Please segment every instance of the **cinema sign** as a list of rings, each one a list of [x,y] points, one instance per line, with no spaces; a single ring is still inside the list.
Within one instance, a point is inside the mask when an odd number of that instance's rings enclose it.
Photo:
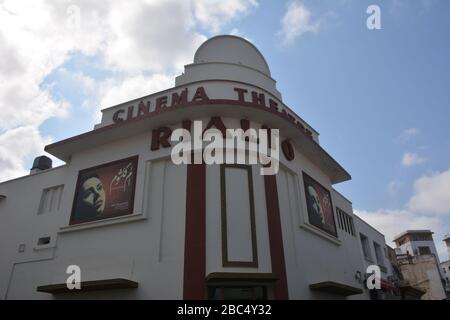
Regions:
[[[205,85],[197,86],[188,86],[181,89],[177,88],[139,99],[125,105],[121,105],[104,110],[104,121],[107,124],[117,124],[139,118],[143,118],[189,106],[204,105],[236,105],[263,109],[283,118],[296,125],[301,132],[313,140],[314,132],[304,122],[276,98],[266,91],[248,86],[237,86],[238,83],[228,82],[215,83],[211,84],[205,82]]]

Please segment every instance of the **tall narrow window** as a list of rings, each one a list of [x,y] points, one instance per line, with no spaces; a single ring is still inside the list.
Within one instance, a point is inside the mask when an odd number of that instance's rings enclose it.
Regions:
[[[368,238],[364,235],[360,233],[360,236],[363,253],[366,260],[373,261],[372,259],[372,255],[371,254],[369,242]]]
[[[383,266],[384,266],[384,261],[382,252],[381,247],[378,243],[374,242],[374,247],[376,258],[378,265]]]
[[[38,210],[38,214],[43,214],[52,212],[56,212],[60,210],[61,200],[63,190],[64,186],[62,185],[44,189],[42,192],[41,198]]]

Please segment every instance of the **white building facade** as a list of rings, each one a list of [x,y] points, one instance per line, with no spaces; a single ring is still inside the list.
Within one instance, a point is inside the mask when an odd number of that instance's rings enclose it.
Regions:
[[[236,36],[219,36],[206,41],[196,52],[194,60],[176,80],[175,87],[102,110],[102,121],[92,131],[46,146],[47,152],[66,162],[63,166],[35,172],[0,184],[0,296],[4,299],[104,298],[109,299],[223,299],[229,298],[306,299],[369,299],[363,280],[367,265],[361,253],[359,223],[355,224],[351,202],[334,190],[332,185],[352,178],[319,144],[318,133],[283,103],[264,57],[250,42]],[[170,156],[175,143],[170,138],[174,129],[183,128],[194,134],[194,121],[201,121],[203,129],[213,128],[226,135],[225,129],[279,129],[279,172],[274,175],[260,175],[261,164],[175,164]],[[67,289],[68,266],[78,266],[81,271],[81,291]],[[380,237],[377,241],[383,251],[385,239]],[[193,152],[202,152],[202,145]],[[387,278],[389,269],[382,274]]]
[[[355,224],[358,231],[357,236],[360,242],[360,251],[363,258],[363,262],[365,270],[372,266],[376,266],[379,268],[381,275],[381,288],[370,291],[366,287],[365,289],[367,293],[372,294],[372,299],[381,300],[387,300],[396,299],[395,295],[398,295],[397,288],[392,284],[393,267],[389,259],[386,245],[385,236],[359,217],[355,215],[354,218]]]

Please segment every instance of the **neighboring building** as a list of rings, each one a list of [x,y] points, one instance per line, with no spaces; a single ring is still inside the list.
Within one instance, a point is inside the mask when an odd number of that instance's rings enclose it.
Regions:
[[[364,270],[367,270],[368,266],[376,265],[380,268],[381,274],[381,289],[377,290],[373,290],[369,291],[365,286],[365,292],[374,300],[385,300],[400,299],[398,289],[395,285],[393,274],[393,267],[390,261],[388,253],[388,248],[386,244],[384,235],[370,225],[359,217],[355,215],[355,224],[358,231],[357,237],[358,237],[360,243],[360,247],[359,249],[363,258]]]
[[[429,300],[436,300],[445,299],[446,295],[443,282],[444,277],[441,269],[438,254],[433,239],[431,230],[407,230],[395,238],[397,258],[400,270],[405,281],[412,286],[420,289],[426,293],[420,299]]]
[[[443,275],[445,283],[445,287],[446,293],[448,298],[450,298],[450,260],[448,260],[441,263],[441,268]],[[447,235],[443,240],[446,244],[448,251],[448,255],[450,259],[450,235]]]
[[[385,246],[387,247],[387,252],[389,261],[392,268],[393,273],[390,279],[394,284],[396,288],[395,295],[399,297],[400,299],[405,300],[420,300],[422,296],[426,293],[426,291],[414,286],[408,281],[404,278],[400,269],[399,261],[396,254],[394,249],[389,246]]]
[[[380,264],[385,281],[391,273],[385,259],[384,237],[354,216],[351,202],[334,190],[333,185],[352,178],[320,145],[317,132],[284,104],[264,57],[250,42],[236,36],[217,36],[203,43],[196,52],[194,60],[175,81],[175,87],[102,110],[102,120],[92,131],[46,146],[47,152],[66,162],[62,167],[50,168],[47,158],[39,158],[30,175],[0,183],[0,296],[5,299],[105,298],[136,299],[225,299],[229,298],[320,299],[368,299],[362,277],[367,269],[360,253],[360,234],[367,235],[373,263]],[[202,130],[195,132],[194,120],[202,120],[202,128],[217,128],[223,135],[225,128],[280,128],[280,171],[275,175],[260,175],[261,165],[237,165],[175,164],[172,160],[170,135],[174,129],[183,128],[194,134],[193,140],[202,136]],[[67,290],[66,281],[73,265],[81,267],[81,292]],[[194,146],[197,155],[203,148]]]
[[[396,245],[396,250],[397,254],[407,254],[415,256],[418,255],[434,255],[439,262],[439,260],[436,248],[433,239],[433,233],[429,230],[408,230],[395,237],[394,241]]]
[[[443,240],[446,244],[448,252],[448,256],[450,257],[450,235],[446,235],[444,239]]]
[[[434,257],[430,254],[413,256],[404,254],[405,255],[398,255],[397,257],[400,270],[404,279],[408,284],[425,292],[421,297],[422,300],[441,300],[446,298],[446,294],[442,282],[439,265],[437,265]]]
[[[441,263],[441,267],[444,277],[445,284],[445,288],[447,296],[450,296],[450,260],[448,260]]]

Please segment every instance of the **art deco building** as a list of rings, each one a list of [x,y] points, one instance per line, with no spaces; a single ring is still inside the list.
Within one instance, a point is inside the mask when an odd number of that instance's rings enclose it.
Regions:
[[[193,63],[185,66],[184,73],[176,78],[175,87],[102,110],[102,120],[93,130],[46,146],[45,151],[66,163],[53,169],[47,158],[38,157],[30,175],[0,183],[0,296],[5,299],[111,298],[132,299],[225,299],[229,298],[308,299],[369,299],[363,280],[366,269],[361,247],[360,233],[355,226],[351,202],[334,190],[332,185],[350,180],[350,174],[320,146],[318,133],[284,103],[264,57],[250,42],[236,36],[217,36],[203,43],[196,52]],[[273,175],[261,175],[262,164],[183,164],[175,164],[170,154],[176,143],[170,139],[175,129],[184,128],[193,134],[192,140],[202,137],[202,132],[195,132],[195,121],[202,121],[202,129],[213,128],[226,135],[226,129],[279,129],[279,141],[272,141],[272,148],[280,148],[279,171]],[[379,242],[373,257],[382,266],[384,243]],[[66,282],[76,281],[79,267],[81,290],[67,288]],[[201,153],[202,145],[192,152]],[[382,276],[389,277],[385,269]]]

